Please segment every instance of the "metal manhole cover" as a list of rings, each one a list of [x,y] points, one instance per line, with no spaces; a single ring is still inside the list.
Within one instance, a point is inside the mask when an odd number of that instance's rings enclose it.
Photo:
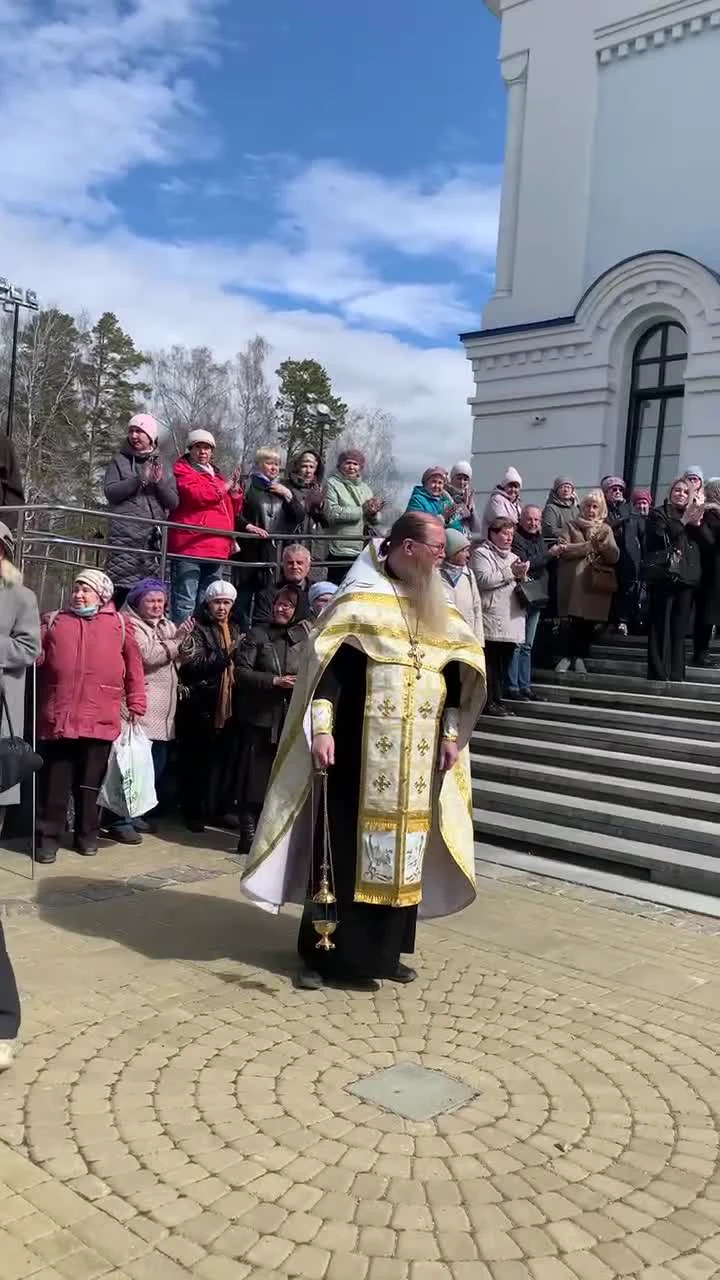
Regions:
[[[350,1093],[385,1110],[414,1121],[425,1121],[469,1103],[476,1095],[476,1091],[463,1082],[454,1078],[442,1071],[426,1068],[413,1063],[401,1063],[359,1080],[348,1089]]]

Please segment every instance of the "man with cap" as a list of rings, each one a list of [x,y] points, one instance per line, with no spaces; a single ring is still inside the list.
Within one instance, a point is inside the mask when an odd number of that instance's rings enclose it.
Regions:
[[[328,545],[328,579],[339,584],[345,576],[351,564],[362,551],[365,532],[375,526],[384,505],[383,499],[373,495],[371,488],[361,477],[367,461],[362,450],[352,447],[347,447],[338,455],[337,470],[327,481],[325,510],[328,529],[334,536]]]
[[[226,564],[236,545],[232,536],[241,520],[243,501],[240,469],[236,468],[228,480],[214,464],[215,438],[208,430],[197,428],[189,432],[185,454],[175,463],[174,472],[179,501],[173,520],[174,527],[169,531],[168,550],[171,555],[185,558],[171,560],[171,617],[178,624],[193,616],[211,581],[216,578],[230,576]],[[263,532],[252,525],[246,525],[247,531],[263,537]],[[200,526],[200,530],[187,529],[182,526]]]
[[[470,462],[464,461],[458,461],[451,469],[449,482],[447,490],[454,504],[463,529],[468,536],[479,540],[481,533],[481,521],[476,511],[472,486],[472,467]]]
[[[54,863],[65,831],[68,803],[72,793],[74,801],[74,851],[88,857],[97,853],[99,832],[98,796],[106,771],[112,743],[119,737],[124,713],[131,722],[145,715],[147,703],[143,665],[131,622],[117,612],[112,602],[114,586],[110,578],[99,569],[89,568],[78,571],[65,609],[43,618],[42,651],[39,661],[37,733],[44,766],[40,774],[40,800],[37,823],[38,843],[36,858],[39,863]]]
[[[487,502],[483,513],[481,525],[481,535],[483,539],[487,539],[489,527],[498,519],[510,519],[514,525],[518,524],[522,507],[520,496],[522,485],[522,477],[515,467],[511,465],[507,469],[500,484],[496,485]]]
[[[159,430],[158,422],[149,414],[141,413],[130,418],[126,441],[107,466],[104,479],[104,494],[113,516],[108,529],[108,543],[113,549],[108,554],[106,568],[115,585],[115,604],[119,609],[133,585],[146,577],[156,576],[159,570],[159,522],[167,520],[179,503],[175,480],[162,461],[157,450]]]
[[[317,618],[325,611],[332,602],[334,597],[338,591],[338,586],[328,581],[321,581],[313,584],[310,588],[308,594],[308,600],[311,616]]]
[[[413,488],[406,511],[415,511],[436,516],[442,520],[445,525],[459,530],[463,527],[457,510],[447,490],[448,478],[446,469],[441,465],[432,465],[423,472],[421,484]]]
[[[482,616],[482,603],[475,576],[469,567],[472,545],[470,539],[464,531],[448,528],[446,532],[445,557],[440,569],[440,573],[448,600],[459,612],[480,645],[484,645],[484,632]]]

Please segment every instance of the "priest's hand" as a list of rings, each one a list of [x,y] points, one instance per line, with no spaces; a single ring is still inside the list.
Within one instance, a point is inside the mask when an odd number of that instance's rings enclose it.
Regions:
[[[314,767],[319,770],[324,770],[335,764],[335,743],[333,735],[329,734],[318,734],[313,739],[311,751]]]
[[[458,743],[454,740],[442,739],[440,744],[439,763],[440,772],[449,772],[455,765],[457,761],[459,753]]]

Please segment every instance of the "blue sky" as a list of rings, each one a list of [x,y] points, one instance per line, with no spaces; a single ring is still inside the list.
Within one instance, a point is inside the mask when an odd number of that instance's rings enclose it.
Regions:
[[[497,67],[498,24],[481,0],[367,0],[361,5],[313,0],[0,0],[0,161],[4,178],[0,195],[0,271],[36,288],[42,298],[76,310],[114,309],[143,347],[206,343],[226,358],[258,331],[272,344],[271,370],[286,356],[314,356],[327,365],[337,390],[349,403],[388,410],[397,418],[398,450],[405,468],[428,460],[440,432],[455,455],[469,453],[471,379],[456,332],[476,325],[491,287],[503,132],[504,95]]]

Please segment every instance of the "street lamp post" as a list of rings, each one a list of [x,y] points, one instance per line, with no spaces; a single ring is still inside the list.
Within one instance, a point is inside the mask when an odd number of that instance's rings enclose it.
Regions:
[[[324,461],[325,434],[326,428],[332,425],[335,420],[328,406],[321,403],[314,403],[307,406],[308,412],[319,426],[320,430],[320,437],[319,452],[322,460]]]
[[[0,300],[6,313],[13,312],[13,323],[9,382],[5,432],[8,438],[12,436],[14,412],[14,406],[20,308],[25,308],[32,311],[39,311],[39,303],[35,291],[11,284],[6,278],[0,276]]]

